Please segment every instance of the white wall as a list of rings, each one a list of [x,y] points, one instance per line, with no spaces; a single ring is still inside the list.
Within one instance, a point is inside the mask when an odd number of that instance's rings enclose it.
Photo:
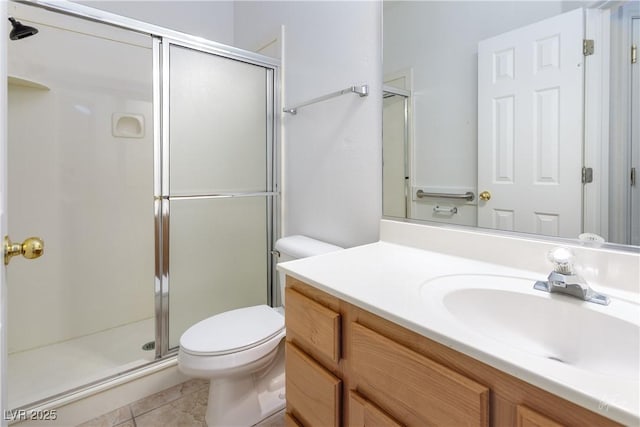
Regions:
[[[384,75],[413,67],[414,130],[413,171],[412,184],[416,186],[444,188],[450,187],[476,189],[477,172],[477,41],[559,14],[570,6],[561,2],[441,1],[385,2],[384,15]],[[432,208],[422,209],[429,202],[415,202],[412,210],[414,218],[439,220],[432,216]],[[466,225],[475,225],[475,213],[464,218]],[[454,222],[448,217],[444,222]]]
[[[139,1],[83,0],[72,0],[78,3],[152,24],[179,31],[229,45],[233,45],[233,1]]]
[[[381,113],[382,109],[380,31],[381,3],[372,1],[344,2],[241,2],[235,4],[234,40],[237,47],[253,49],[278,36],[281,25],[285,26],[284,49],[284,106],[295,104],[356,84],[369,84],[371,95],[365,98],[350,94],[301,109],[296,116],[283,115],[285,217],[284,215],[283,235],[302,234],[347,247],[376,241],[382,208],[381,195]]]

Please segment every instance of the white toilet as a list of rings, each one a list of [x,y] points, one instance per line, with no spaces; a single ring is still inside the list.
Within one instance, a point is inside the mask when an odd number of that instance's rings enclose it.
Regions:
[[[272,308],[266,305],[259,305],[224,312],[203,320],[192,326],[181,336],[178,363],[179,370],[188,376],[210,379],[209,399],[205,419],[208,427],[229,426],[251,426],[285,407],[284,350],[285,327],[283,307]],[[303,236],[290,236],[278,240],[274,247],[279,253],[279,262],[307,257],[335,251],[343,248]],[[284,274],[278,274],[280,293],[284,306]]]

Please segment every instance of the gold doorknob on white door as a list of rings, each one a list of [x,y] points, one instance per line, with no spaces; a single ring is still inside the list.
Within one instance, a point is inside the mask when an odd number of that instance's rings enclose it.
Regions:
[[[9,237],[5,235],[4,240],[4,264],[8,265],[12,257],[20,255],[27,259],[33,259],[38,258],[44,254],[44,241],[37,237],[32,237],[28,238],[22,243],[12,243]]]
[[[479,198],[484,201],[487,201],[491,199],[491,193],[488,191],[484,191],[479,194]]]

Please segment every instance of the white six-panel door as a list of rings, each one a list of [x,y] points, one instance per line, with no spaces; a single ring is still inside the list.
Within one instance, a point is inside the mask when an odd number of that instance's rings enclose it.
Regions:
[[[582,232],[582,185],[581,178],[583,135],[583,75],[584,57],[582,51],[584,28],[583,9],[575,10],[480,42],[478,49],[478,194],[486,190],[491,195],[489,201],[478,200],[478,226],[555,236],[576,237]]]

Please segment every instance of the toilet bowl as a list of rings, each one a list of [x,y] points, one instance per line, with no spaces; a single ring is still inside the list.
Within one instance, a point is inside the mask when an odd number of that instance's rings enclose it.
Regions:
[[[258,305],[224,312],[200,321],[185,331],[181,337],[178,358],[179,371],[191,377],[210,379],[209,395],[205,419],[209,427],[226,426],[250,426],[285,408],[284,349],[285,326],[283,307],[272,308],[266,305]],[[278,240],[275,246],[280,262],[336,251],[340,247],[302,236],[290,236]],[[278,275],[281,298],[284,305],[284,276]]]

